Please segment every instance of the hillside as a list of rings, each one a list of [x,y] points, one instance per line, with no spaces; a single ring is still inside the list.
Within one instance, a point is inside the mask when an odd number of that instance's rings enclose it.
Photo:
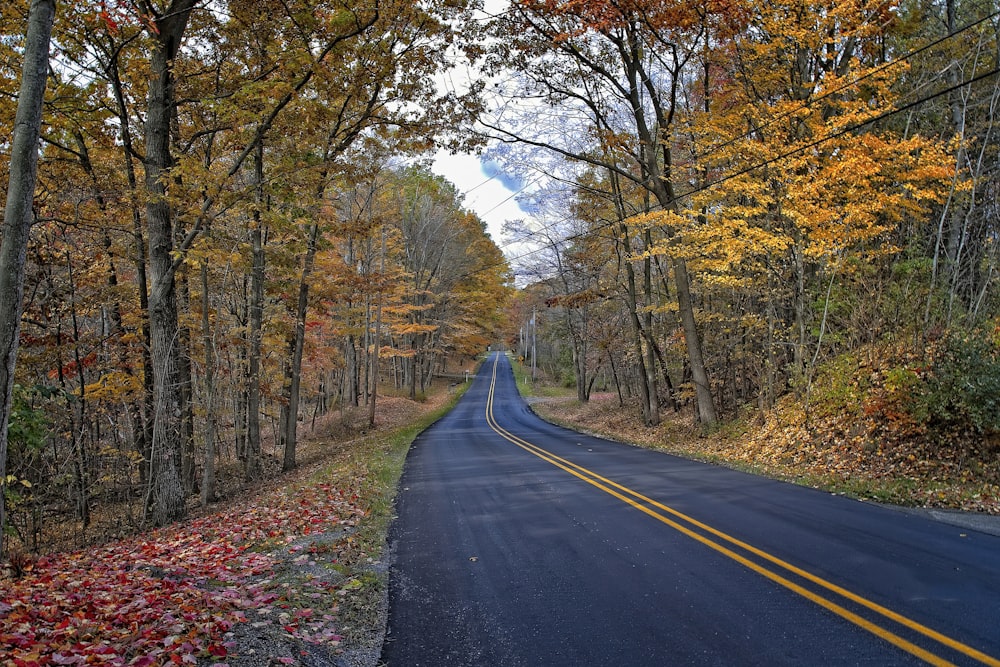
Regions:
[[[396,485],[409,444],[415,435],[444,412],[459,394],[441,387],[420,403],[401,398],[383,398],[378,429],[369,429],[363,411],[332,415],[303,444],[302,465],[291,474],[276,473],[258,488],[246,489],[181,523],[75,551],[55,552],[40,557],[19,555],[0,581],[0,665],[105,664],[109,665],[218,664],[241,666],[295,664],[375,664],[381,645],[386,573],[381,558]]]

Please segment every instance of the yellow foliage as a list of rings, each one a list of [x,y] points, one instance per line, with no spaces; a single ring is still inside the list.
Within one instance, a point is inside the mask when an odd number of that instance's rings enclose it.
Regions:
[[[649,251],[687,259],[691,269],[712,285],[734,286],[762,272],[791,264],[794,254],[820,267],[853,254],[869,259],[893,254],[899,249],[887,241],[898,223],[926,217],[930,206],[944,200],[955,172],[954,160],[943,142],[915,135],[906,137],[868,122],[891,109],[895,99],[892,87],[907,66],[866,67],[859,58],[860,43],[878,32],[869,20],[872,9],[864,0],[848,0],[831,5],[804,0],[780,0],[775,3],[746,5],[750,29],[735,37],[732,47],[741,70],[718,80],[709,109],[693,114],[690,120],[702,168],[714,175],[709,186],[695,190],[680,213],[658,212],[637,218],[636,226],[654,224],[669,227],[677,236]]]
[[[102,375],[99,380],[84,387],[83,394],[84,398],[94,401],[122,401],[132,397],[135,393],[143,390],[142,380],[141,376],[120,371],[112,371]]]

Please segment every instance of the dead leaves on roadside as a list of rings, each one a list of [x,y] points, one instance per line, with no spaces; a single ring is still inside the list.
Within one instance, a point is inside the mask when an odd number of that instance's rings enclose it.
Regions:
[[[334,644],[339,640],[331,612],[341,592],[327,580],[291,587],[278,576],[283,567],[307,566],[318,555],[300,542],[303,535],[346,535],[363,514],[356,494],[324,484],[311,484],[290,492],[277,491],[257,501],[233,506],[229,510],[159,530],[142,537],[77,552],[45,556],[32,563],[23,578],[0,581],[0,664],[21,667],[48,665],[194,665],[205,659],[224,659],[235,649],[230,634],[237,624],[252,622],[279,625],[282,632],[301,641]],[[329,561],[336,556],[334,546],[321,556]],[[315,601],[314,607],[301,607],[301,600]]]
[[[781,478],[880,501],[914,506],[947,508],[1000,514],[1000,444],[966,434],[944,439],[910,428],[896,428],[896,422],[875,411],[816,410],[808,419],[802,405],[789,395],[760,423],[756,417],[749,417],[708,435],[701,435],[690,416],[666,415],[659,427],[644,427],[637,405],[620,406],[614,394],[594,394],[586,405],[571,399],[536,403],[533,408],[554,421],[618,439],[696,459],[723,463]]]

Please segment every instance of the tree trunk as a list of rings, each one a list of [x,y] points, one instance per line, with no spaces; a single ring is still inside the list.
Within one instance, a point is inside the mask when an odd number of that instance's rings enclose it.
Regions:
[[[644,299],[643,328],[648,339],[654,339],[653,317],[652,309],[653,303],[652,272],[652,258],[647,254],[643,260],[643,283]],[[652,344],[647,343],[645,347],[645,369],[649,393],[650,411],[654,418],[656,423],[660,422],[659,405],[659,395],[656,370],[656,359]],[[644,237],[645,253],[649,252],[652,246],[651,233],[647,230]]]
[[[642,326],[638,313],[638,296],[634,269],[629,258],[631,251],[627,228],[623,223],[622,228],[624,236],[623,244],[625,252],[624,263],[626,270],[626,302],[629,312],[629,317],[632,328],[632,338],[640,379],[639,385],[642,399],[643,418],[645,426],[654,426],[659,424],[658,402],[655,393],[651,388],[650,378],[651,373],[647,371],[642,342]]]
[[[593,381],[587,378],[586,353],[580,350],[575,345],[573,355],[576,368],[576,378],[577,400],[582,403],[589,402],[590,389]]]
[[[372,368],[370,378],[371,387],[368,397],[368,423],[371,428],[375,426],[376,405],[378,386],[378,378],[380,350],[380,333],[382,318],[382,304],[383,298],[380,292],[377,300],[372,354],[370,358]]]
[[[204,506],[216,499],[216,477],[215,468],[217,423],[216,425],[215,377],[216,365],[214,339],[211,326],[209,291],[208,262],[203,260],[201,266],[202,308],[202,331],[205,365],[204,377],[205,405],[205,434],[204,457],[201,492],[201,504]]]
[[[178,340],[178,378],[181,401],[181,479],[185,494],[190,495],[197,491],[194,431],[193,396],[193,376],[191,360],[191,329],[187,326],[180,326]],[[180,312],[190,313],[190,288],[186,272],[181,272],[178,282]]]
[[[794,378],[798,383],[805,375],[805,361],[807,337],[807,300],[805,280],[805,273],[804,250],[798,237],[792,251],[795,274],[794,295],[794,303],[796,340],[793,346],[793,370]],[[799,389],[803,387],[800,382]]]
[[[141,407],[138,411],[138,425],[134,433],[134,447],[140,458],[138,463],[140,486],[144,489],[148,483],[154,409],[153,402],[153,372],[150,350],[149,305],[146,247],[140,205],[138,199],[138,181],[133,163],[134,148],[124,93],[116,57],[112,56],[106,66],[106,73],[118,106],[117,113],[121,137],[125,171],[128,185],[134,243],[133,263],[136,271],[136,283],[139,299],[142,343],[141,350],[144,392]]]
[[[247,454],[247,431],[248,427],[247,408],[249,380],[248,363],[249,343],[247,338],[246,343],[237,347],[238,389],[235,393],[234,402],[234,438],[237,457],[241,464],[245,464]],[[247,317],[248,305],[244,288],[244,308],[240,323],[245,331],[248,321]]]
[[[358,406],[359,392],[359,367],[357,346],[354,334],[349,334],[346,339],[345,346],[345,361],[344,394],[341,398],[341,406],[348,404],[352,406]]]
[[[300,280],[295,318],[295,326],[289,345],[290,359],[287,367],[286,382],[287,386],[286,403],[282,409],[285,413],[282,423],[284,427],[283,439],[284,441],[283,470],[287,471],[296,467],[297,418],[300,399],[301,371],[308,306],[309,279],[313,269],[319,231],[318,222],[310,225],[307,251]]]
[[[156,525],[163,525],[181,516],[184,511],[184,495],[180,474],[181,423],[182,403],[178,381],[179,353],[179,333],[173,258],[172,210],[166,198],[166,176],[171,166],[170,131],[174,93],[172,62],[178,50],[191,10],[197,0],[174,0],[167,12],[155,21],[150,66],[145,151],[146,222],[148,230],[151,292],[149,300],[154,413],[150,467],[150,484],[147,507],[148,515]]]
[[[27,244],[33,219],[33,202],[37,174],[38,142],[47,75],[50,39],[55,10],[55,0],[33,0],[29,10],[22,78],[10,150],[11,160],[0,250],[0,376],[0,556],[4,553],[6,466],[8,443],[8,424],[12,406],[14,377],[20,330]]]
[[[70,410],[71,415],[74,409],[78,412],[79,424],[79,432],[71,424],[71,442],[74,455],[74,474],[76,486],[78,515],[85,533],[90,524],[90,515],[89,494],[90,490],[88,454],[84,438],[87,428],[87,404],[85,388],[87,384],[84,364],[80,348],[80,329],[76,306],[76,287],[71,254],[67,249],[66,256],[69,286],[69,303],[74,345],[73,351],[79,390],[79,396]]]
[[[625,403],[623,395],[620,381],[617,370],[615,365],[614,356],[611,349],[607,349],[607,354],[612,374],[612,377],[616,387],[620,407],[624,407]]]
[[[947,69],[947,81],[954,89],[948,96],[948,103],[951,117],[952,131],[958,140],[956,154],[956,164],[959,170],[966,168],[968,161],[966,136],[966,109],[968,88],[958,88],[963,78],[960,61],[956,59],[951,62]],[[951,314],[951,307],[955,294],[957,279],[961,271],[961,256],[962,234],[966,217],[966,206],[954,204],[951,210],[945,242],[945,263],[944,267],[945,281],[949,286],[949,305],[946,325],[950,324]],[[949,35],[954,35],[958,27],[957,8],[957,0],[946,0],[946,27]],[[970,200],[969,207],[974,204]]]
[[[692,378],[696,392],[699,422],[706,426],[714,425],[718,420],[717,413],[711,391],[709,379],[702,355],[700,339],[695,320],[688,275],[685,261],[681,259],[674,259],[674,270],[678,302],[685,338]]]
[[[368,408],[368,422],[371,427],[375,427],[375,415],[378,386],[379,357],[380,353],[383,300],[384,296],[380,288],[377,299],[372,358],[371,387]],[[379,274],[381,283],[385,270],[385,262],[387,247],[386,229],[383,224],[381,232],[381,244]]]
[[[260,407],[260,371],[261,359],[265,261],[263,245],[263,222],[260,209],[264,206],[263,181],[263,142],[256,146],[253,177],[257,190],[258,205],[253,214],[251,234],[252,256],[251,289],[249,312],[247,406],[247,455],[244,464],[244,477],[249,481],[259,475],[261,450]]]

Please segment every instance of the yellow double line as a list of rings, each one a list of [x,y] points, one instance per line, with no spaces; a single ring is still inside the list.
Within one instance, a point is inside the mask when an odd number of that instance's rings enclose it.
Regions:
[[[999,660],[811,573],[665,505],[529,442],[507,431],[494,418],[493,409],[499,354],[494,362],[486,409],[487,422],[498,435],[521,448],[697,541],[864,629],[932,665],[952,665],[948,660],[913,643],[886,628],[847,609],[829,598],[836,597],[849,601],[874,613],[878,622],[891,621],[959,653],[987,665],[1000,667]],[[823,594],[817,593],[790,579],[790,574],[829,592]],[[743,554],[751,554],[764,562],[758,562]]]

